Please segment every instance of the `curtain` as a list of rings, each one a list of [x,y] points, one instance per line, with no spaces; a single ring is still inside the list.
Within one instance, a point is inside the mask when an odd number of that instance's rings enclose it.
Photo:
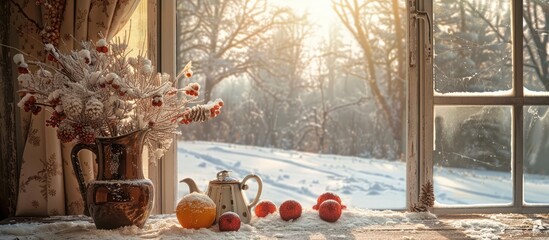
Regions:
[[[53,43],[60,51],[68,51],[79,48],[79,42],[88,40],[95,41],[103,36],[110,39],[126,24],[140,0],[9,0],[11,4],[11,24],[15,29],[11,43],[14,46],[38,59],[44,60],[43,42]],[[61,144],[56,135],[56,129],[45,126],[45,120],[49,118],[49,111],[42,111],[37,115],[22,117],[21,124],[23,134],[26,138],[22,155],[19,182],[19,190],[15,216],[44,216],[74,214],[82,214],[84,206],[70,158],[70,152],[74,143]],[[94,178],[96,168],[90,152],[81,151],[80,157],[86,182]]]

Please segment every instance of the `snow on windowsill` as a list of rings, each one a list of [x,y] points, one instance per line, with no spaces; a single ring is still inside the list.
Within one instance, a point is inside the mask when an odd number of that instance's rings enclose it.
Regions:
[[[505,90],[490,92],[454,92],[442,93],[435,91],[434,92],[434,96],[437,97],[509,97],[514,95],[514,93],[513,89],[508,89],[510,90]],[[524,88],[523,93],[524,91],[524,96],[549,96],[549,91],[538,91],[530,90],[526,88]]]
[[[454,92],[442,93],[435,91],[434,92],[434,96],[437,97],[496,97],[513,96],[514,92],[513,89],[508,89],[510,90],[505,90],[489,92]]]
[[[160,215],[151,216],[143,228],[133,226],[110,230],[98,230],[93,223],[82,220],[74,220],[74,216],[63,216],[53,217],[57,220],[50,223],[20,223],[5,225],[0,225],[0,239],[100,239],[215,239],[275,239],[279,238],[292,239],[307,239],[311,236],[320,233],[324,234],[328,238],[343,238],[352,236],[352,232],[368,226],[387,226],[410,223],[414,224],[424,220],[437,220],[435,215],[428,213],[415,213],[399,212],[387,210],[383,211],[351,208],[344,211],[340,219],[334,223],[329,223],[321,220],[318,216],[318,212],[311,209],[305,209],[301,217],[294,221],[284,222],[276,212],[264,218],[253,217],[251,224],[243,224],[238,232],[219,232],[218,227],[214,225],[207,229],[185,229],[180,226],[174,214]]]
[[[157,215],[151,216],[143,228],[133,226],[110,230],[98,230],[93,224],[82,217],[79,219],[74,216],[58,216],[44,220],[52,223],[21,223],[6,225],[0,225],[0,239],[205,239],[309,239],[322,234],[327,239],[355,239],[355,233],[361,234],[367,228],[399,226],[406,224],[420,228],[424,228],[425,221],[440,223],[434,214],[426,213],[417,213],[399,212],[387,210],[383,211],[351,208],[344,211],[340,219],[334,223],[330,223],[320,220],[316,211],[309,209],[305,209],[302,216],[298,220],[286,222],[280,219],[278,213],[269,215],[265,218],[253,218],[251,224],[243,224],[238,232],[219,232],[218,227],[215,225],[207,229],[185,229],[180,226],[174,214]],[[508,226],[494,219],[481,220],[477,219],[462,219],[449,222],[454,228],[460,229],[469,237],[476,239],[498,239]]]

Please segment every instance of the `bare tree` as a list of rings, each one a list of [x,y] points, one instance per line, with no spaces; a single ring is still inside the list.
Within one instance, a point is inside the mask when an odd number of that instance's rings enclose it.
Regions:
[[[259,0],[181,0],[178,7],[180,20],[178,49],[179,53],[178,58],[195,62],[197,74],[202,75],[204,82],[204,93],[203,100],[210,101],[212,91],[220,82],[233,76],[244,74],[254,63],[251,59],[249,53],[252,49],[257,48],[263,44],[265,36],[272,28],[281,22],[280,17],[284,14],[283,10],[270,11],[267,1]]]
[[[262,146],[288,147],[288,142],[294,141],[286,138],[283,145],[281,137],[284,131],[294,131],[287,129],[292,127],[296,120],[300,118],[303,107],[300,100],[301,96],[311,87],[309,82],[304,77],[304,72],[309,64],[309,59],[304,50],[307,40],[311,33],[311,26],[305,16],[300,16],[290,11],[285,17],[286,24],[278,25],[269,36],[265,40],[265,44],[262,48],[258,48],[252,55],[257,65],[253,68],[249,69],[248,74],[252,81],[254,90],[260,93],[259,101],[262,107],[265,121],[263,142]],[[286,134],[286,137],[293,138],[292,136]]]
[[[364,79],[371,93],[393,139],[397,154],[401,154],[402,146],[403,112],[405,108],[405,74],[406,64],[404,47],[405,35],[405,27],[401,21],[402,9],[399,5],[397,0],[387,1],[368,1],[348,0],[333,0],[333,8],[341,21],[359,46],[362,51],[359,67],[349,67],[348,74]]]
[[[549,91],[549,60],[548,56],[549,48],[549,29],[546,27],[549,20],[549,5],[546,1],[532,0],[526,0],[524,4],[524,18],[523,16],[525,32],[524,44],[525,74],[531,77],[524,77],[525,81],[525,86],[533,90],[538,90]]]

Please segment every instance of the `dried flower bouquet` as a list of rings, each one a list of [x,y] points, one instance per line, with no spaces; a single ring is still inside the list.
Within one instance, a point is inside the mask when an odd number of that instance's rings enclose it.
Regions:
[[[23,54],[17,54],[12,58],[18,67],[21,100],[17,105],[26,111],[37,115],[44,107],[50,107],[52,111],[51,118],[47,122],[48,126],[57,127],[57,136],[63,142],[77,141],[90,144],[94,142],[96,137],[117,137],[138,130],[145,129],[149,130],[146,143],[155,159],[161,157],[171,143],[179,125],[205,121],[217,116],[224,102],[220,99],[204,104],[195,104],[199,94],[200,84],[193,82],[182,88],[176,88],[180,77],[190,78],[192,74],[191,63],[187,64],[178,76],[174,78],[167,74],[157,73],[151,61],[141,54],[137,57],[128,57],[127,40],[107,42],[104,38],[96,42],[83,42],[82,50],[63,54],[51,44],[45,44],[48,61],[26,61]],[[28,65],[35,65],[33,72]]]

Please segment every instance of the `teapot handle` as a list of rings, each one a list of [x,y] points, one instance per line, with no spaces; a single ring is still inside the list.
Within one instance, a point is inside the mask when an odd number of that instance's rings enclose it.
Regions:
[[[78,156],[78,154],[81,150],[86,149],[92,151],[96,156],[96,162],[97,160],[97,154],[98,150],[96,145],[79,143],[72,148],[71,154],[71,158],[74,171],[75,174],[78,181],[80,192],[81,193],[84,204],[84,215],[90,216],[89,215],[89,211],[86,202],[87,196],[87,190],[82,170]]]
[[[241,185],[241,189],[246,190],[247,188],[247,186],[245,184],[246,181],[253,178],[254,179],[255,179],[258,184],[258,190],[256,195],[254,199],[247,207],[250,209],[258,203],[261,195],[262,189],[262,181],[260,177],[254,174],[252,174],[247,176],[242,180]]]

